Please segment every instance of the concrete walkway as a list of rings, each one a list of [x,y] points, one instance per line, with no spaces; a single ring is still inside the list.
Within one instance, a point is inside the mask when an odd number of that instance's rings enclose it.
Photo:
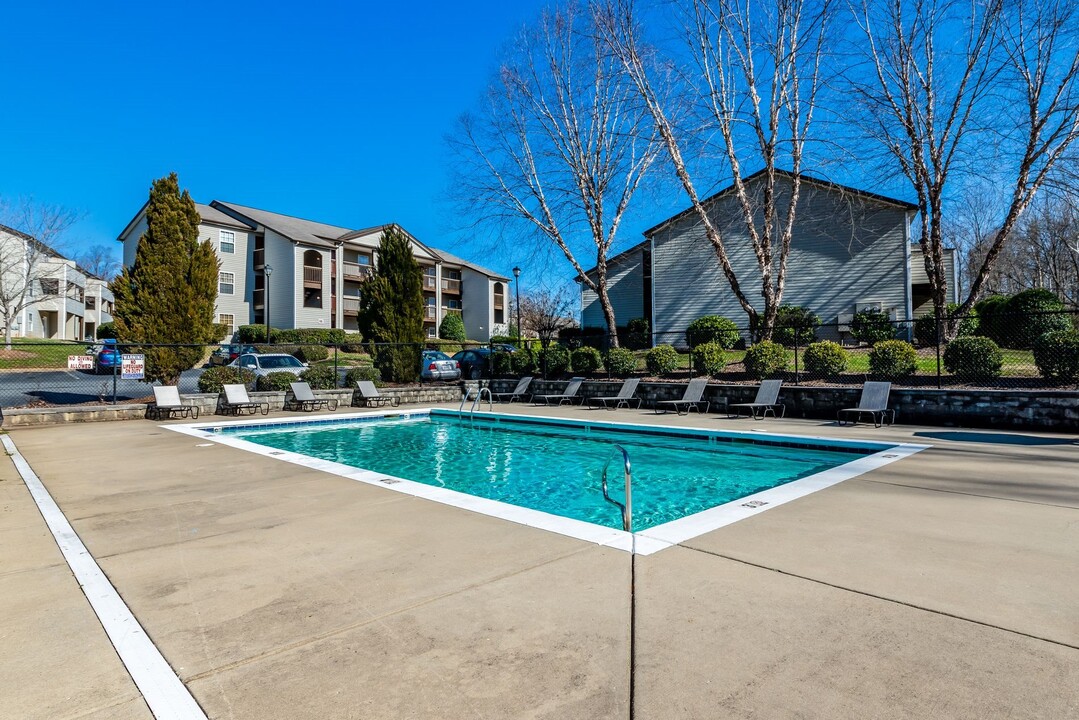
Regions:
[[[12,437],[157,646],[212,718],[629,718],[629,554],[373,487],[163,430],[156,423],[133,421],[14,431]],[[644,413],[513,407],[512,412],[929,443],[931,450],[647,557],[637,557],[636,718],[1079,718],[1079,450],[1071,438],[904,428],[880,431],[801,421],[759,423]],[[4,511],[16,498],[29,505],[19,526],[54,553],[29,569],[30,553],[0,554],[0,584],[48,570],[67,580],[43,603],[24,585],[2,585],[0,717],[79,717],[90,705],[124,707],[138,695],[113,653],[110,664],[86,651],[63,675],[79,691],[28,679],[55,657],[64,643],[112,651],[9,465],[0,480]]]

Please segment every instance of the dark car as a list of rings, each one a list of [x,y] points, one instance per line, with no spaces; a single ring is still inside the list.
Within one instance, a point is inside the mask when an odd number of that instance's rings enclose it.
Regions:
[[[112,374],[122,365],[122,354],[114,339],[106,339],[102,341],[102,346],[95,354],[95,372],[99,374]]]
[[[469,379],[479,379],[489,375],[490,367],[490,358],[491,352],[488,347],[463,350],[454,355],[452,359],[458,362],[462,377]]]
[[[421,357],[421,371],[420,375],[421,381],[438,380],[458,380],[461,376],[461,371],[456,361],[441,351],[429,350],[423,350]]]
[[[518,348],[511,344],[505,343],[493,344],[493,348],[496,352],[500,352],[513,353],[518,352]]]
[[[230,344],[221,346],[209,356],[209,366],[227,365],[233,361],[241,354],[258,354],[258,349],[250,345]]]

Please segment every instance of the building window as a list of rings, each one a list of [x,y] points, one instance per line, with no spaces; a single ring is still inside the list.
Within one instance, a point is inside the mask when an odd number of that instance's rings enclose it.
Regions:
[[[311,289],[309,288],[304,290],[304,301],[303,303],[305,308],[322,308],[322,293],[321,289]]]
[[[219,293],[225,295],[230,295],[234,294],[235,284],[235,274],[230,272],[219,272]]]
[[[437,330],[433,325],[429,325],[426,329],[426,333],[428,338],[433,338],[437,337]]]
[[[34,328],[34,316],[31,312],[27,316],[27,328],[28,332],[33,332]]]
[[[505,322],[504,301],[504,287],[502,283],[495,283],[493,291],[494,299],[494,322],[497,324],[502,324]]]
[[[55,296],[59,295],[59,279],[40,279],[40,283],[41,291],[44,296]]]
[[[323,283],[322,256],[318,251],[308,250],[303,253],[304,308],[322,308],[322,287]]]
[[[455,299],[445,299],[443,302],[443,307],[447,309],[451,309],[462,310],[462,304],[461,300]]]
[[[96,309],[96,298],[92,296],[87,296],[85,299],[85,308],[88,310],[92,310]]]
[[[226,337],[231,338],[235,331],[235,316],[232,314],[219,314],[218,324],[226,326]]]
[[[233,254],[235,251],[235,236],[234,232],[225,230],[219,230],[219,246],[221,253]]]

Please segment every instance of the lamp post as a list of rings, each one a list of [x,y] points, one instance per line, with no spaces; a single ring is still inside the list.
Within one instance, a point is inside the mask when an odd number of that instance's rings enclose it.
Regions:
[[[271,342],[270,337],[270,316],[269,295],[270,279],[273,269],[271,265],[267,264],[264,267],[264,315],[266,334],[266,342],[268,346]]]
[[[522,345],[521,326],[521,313],[520,302],[519,281],[521,270],[517,265],[512,270],[515,280],[517,319],[517,341],[518,345]]]

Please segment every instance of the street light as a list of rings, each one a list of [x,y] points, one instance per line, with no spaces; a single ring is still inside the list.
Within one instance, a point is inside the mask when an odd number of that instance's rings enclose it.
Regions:
[[[266,332],[266,342],[268,346],[271,342],[270,337],[270,318],[269,293],[270,279],[273,269],[271,265],[267,264],[264,267],[264,316]]]
[[[521,270],[519,267],[515,266],[512,270],[515,280],[517,315],[517,341],[518,345],[522,345],[521,326],[521,313],[520,302],[519,281]]]

